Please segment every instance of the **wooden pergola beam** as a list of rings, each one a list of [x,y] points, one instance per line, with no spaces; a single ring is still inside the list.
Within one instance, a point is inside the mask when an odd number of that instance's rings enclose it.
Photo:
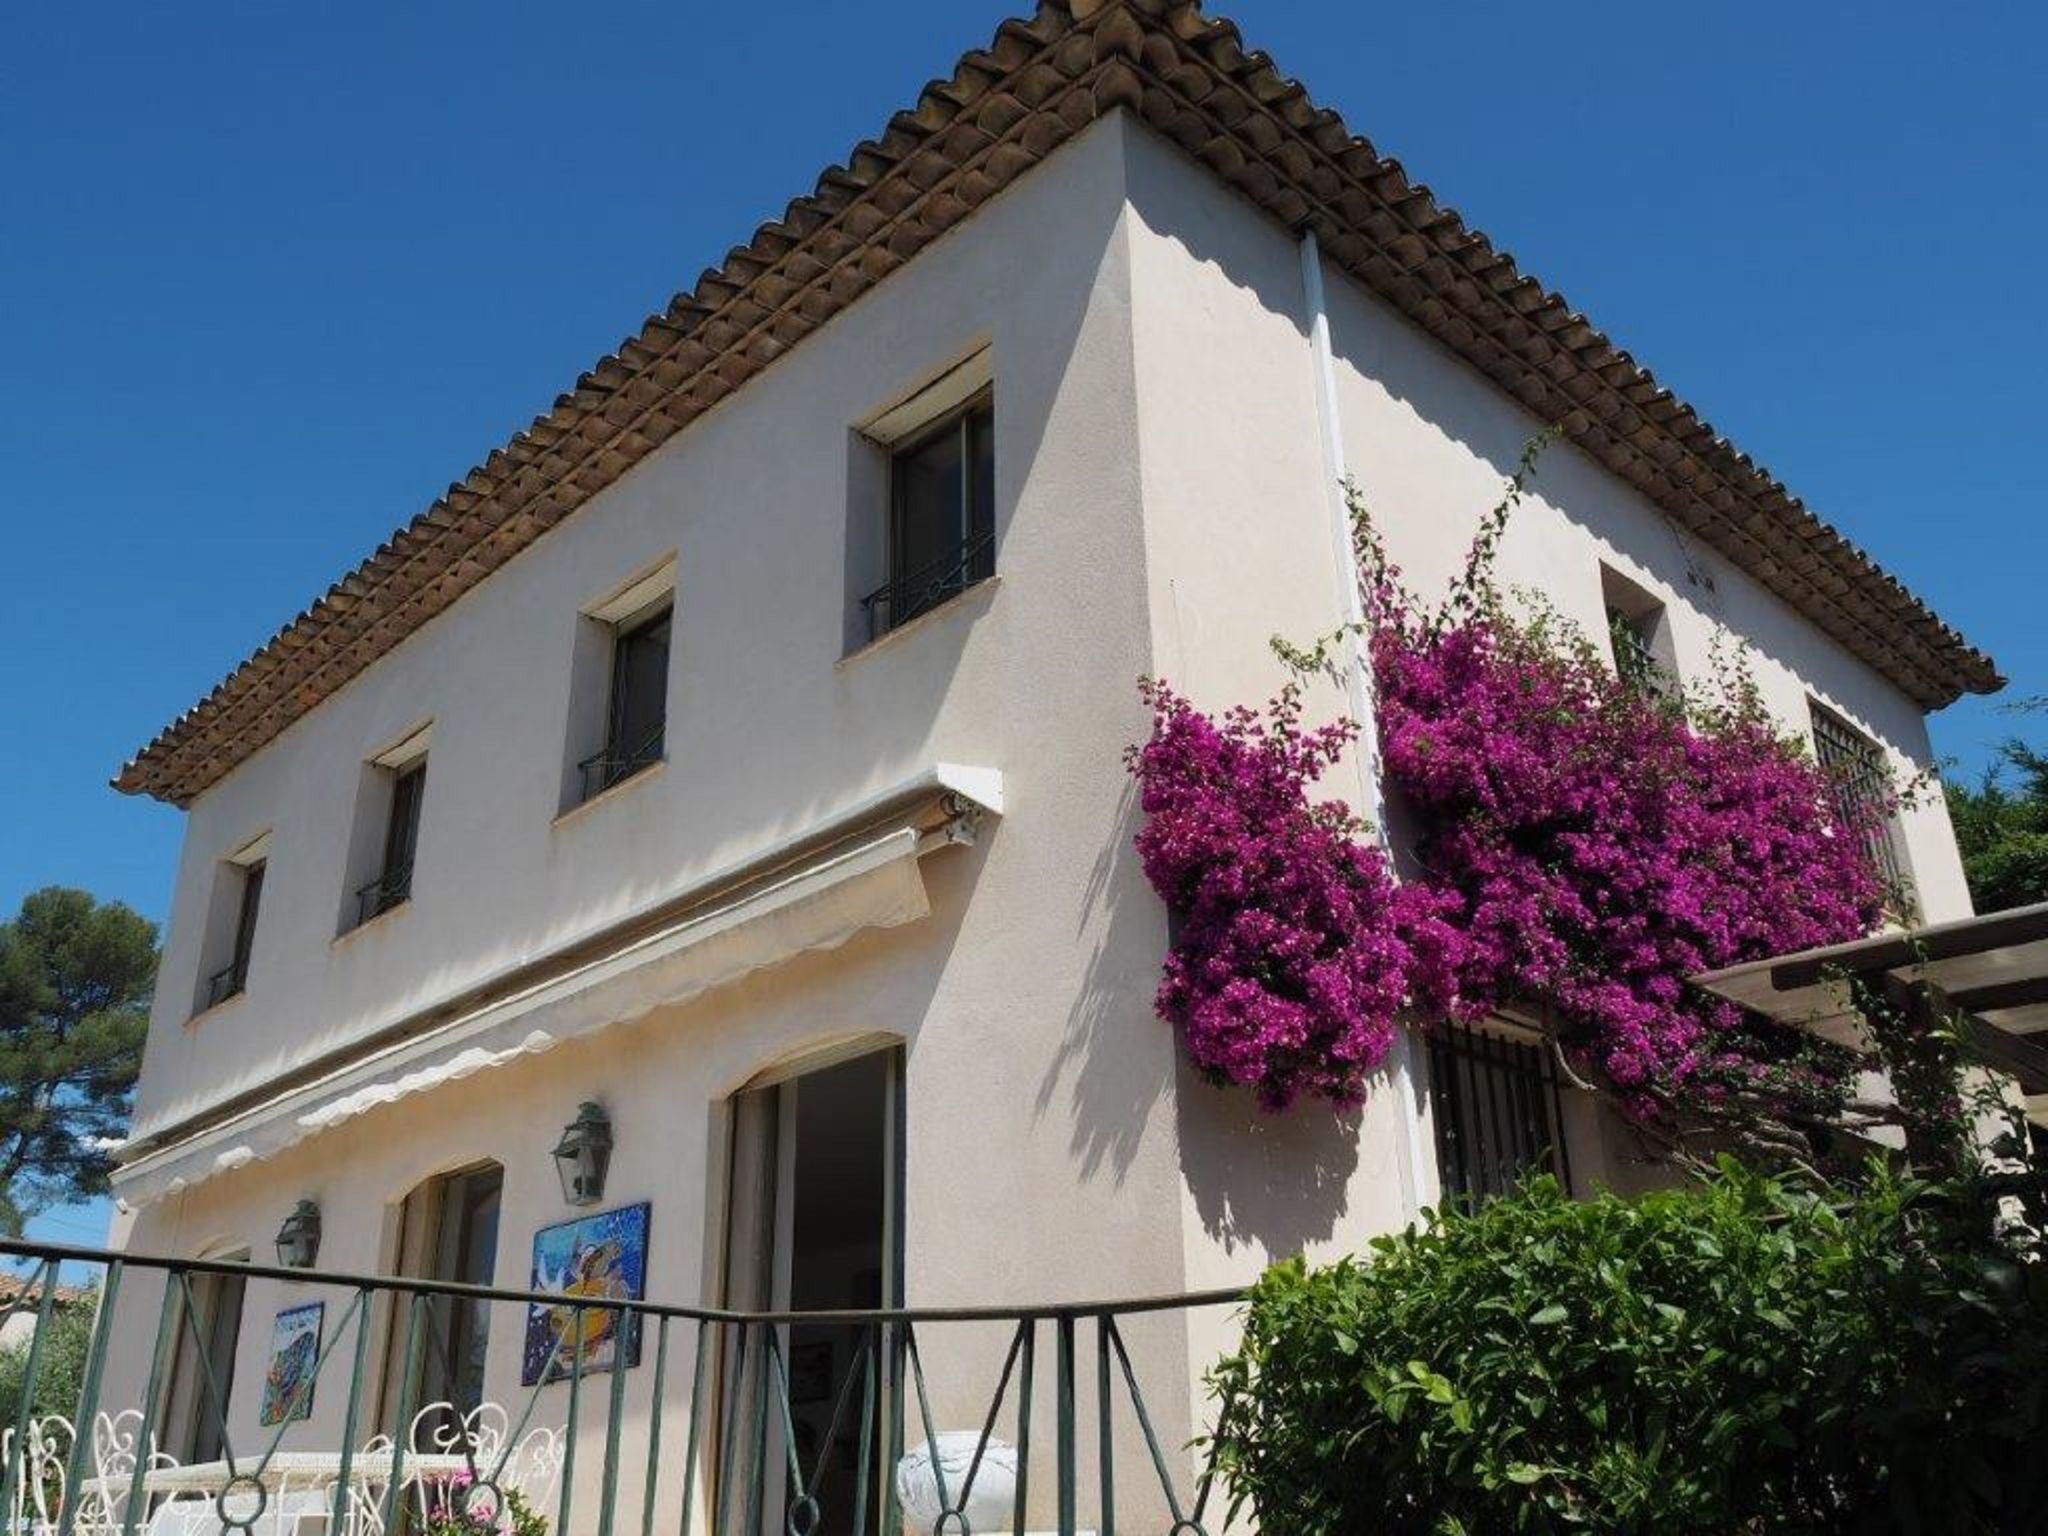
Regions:
[[[1974,1012],[1985,1013],[2048,1004],[2048,973],[1963,989],[1948,993],[1950,1000],[1955,1006]]]
[[[1815,985],[1835,974],[1867,975],[1915,965],[1976,955],[1999,948],[2048,940],[2048,907],[2037,907],[1985,918],[1945,931],[1927,931],[1874,944],[1846,954],[1789,960],[1770,969],[1772,989],[1783,993]]]

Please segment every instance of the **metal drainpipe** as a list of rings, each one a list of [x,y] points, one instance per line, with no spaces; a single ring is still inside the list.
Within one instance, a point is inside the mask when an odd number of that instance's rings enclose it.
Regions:
[[[1355,760],[1360,781],[1360,803],[1392,871],[1392,848],[1389,840],[1370,663],[1362,630],[1365,614],[1344,486],[1348,471],[1336,398],[1334,367],[1319,246],[1314,230],[1305,230],[1299,248],[1317,390],[1320,440],[1341,615],[1355,638],[1346,647],[1345,681],[1350,712],[1358,727]],[[1400,1028],[1389,1056],[1389,1077],[1401,1109],[1402,1134],[1396,1143],[1407,1215],[1411,1218],[1438,1198],[1433,1164],[1425,1148],[1416,1089],[1414,1031]]]

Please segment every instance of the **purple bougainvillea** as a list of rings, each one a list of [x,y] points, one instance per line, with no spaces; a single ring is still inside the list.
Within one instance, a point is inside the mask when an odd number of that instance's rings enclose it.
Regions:
[[[1640,1112],[1690,1091],[1717,1097],[1732,1087],[1790,1091],[1782,1052],[1732,1009],[1685,985],[1695,972],[1861,936],[1875,926],[1885,894],[1854,830],[1837,825],[1835,800],[1817,766],[1772,731],[1760,711],[1747,705],[1698,721],[1620,684],[1595,656],[1545,648],[1538,633],[1481,615],[1428,634],[1421,625],[1384,622],[1372,637],[1387,785],[1417,812],[1417,858],[1460,940],[1440,966],[1410,974],[1412,994],[1430,1010],[1468,1019],[1518,999],[1547,1002],[1564,1044],[1606,1077]]]
[[[1367,1075],[1386,1055],[1406,987],[1410,960],[1400,908],[1419,899],[1395,888],[1379,852],[1344,805],[1310,800],[1307,788],[1341,755],[1356,733],[1349,722],[1304,731],[1298,689],[1287,688],[1261,714],[1241,707],[1214,721],[1162,683],[1140,685],[1155,717],[1151,738],[1128,754],[1147,820],[1135,840],[1148,877],[1178,920],[1156,1007],[1179,1030],[1191,1059],[1209,1080],[1250,1087],[1266,1108],[1283,1109],[1305,1092],[1345,1106],[1361,1099]]]
[[[1215,721],[1160,682],[1142,685],[1154,716],[1151,738],[1128,754],[1147,820],[1136,841],[1148,877],[1178,920],[1156,1005],[1208,1078],[1251,1087],[1275,1110],[1308,1093],[1342,1105],[1358,1102],[1406,1004],[1423,1017],[1476,1018],[1511,1003],[1541,1003],[1573,1059],[1602,1075],[1637,1116],[1737,1094],[1812,1105],[1842,1086],[1836,1069],[1685,985],[1697,971],[1860,936],[1874,928],[1887,892],[1820,769],[1774,729],[1752,695],[1736,687],[1730,703],[1686,710],[1622,684],[1591,647],[1560,640],[1555,625],[1512,621],[1486,587],[1486,567],[1510,498],[1484,529],[1465,580],[1444,606],[1426,614],[1408,601],[1360,522],[1386,789],[1413,813],[1418,878],[1395,884],[1380,850],[1343,806],[1310,800],[1309,787],[1354,738],[1350,723],[1304,729],[1299,690],[1289,687],[1262,714],[1239,707]]]

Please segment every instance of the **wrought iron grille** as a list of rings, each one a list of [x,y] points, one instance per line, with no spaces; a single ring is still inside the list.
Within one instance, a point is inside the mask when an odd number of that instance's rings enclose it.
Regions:
[[[409,900],[412,870],[409,865],[382,875],[358,889],[355,896],[357,926]]]
[[[0,1240],[0,1257],[25,1271],[12,1293],[0,1293],[0,1329],[29,1320],[14,1421],[0,1427],[0,1514],[11,1536],[193,1536],[397,1536],[468,1513],[476,1530],[510,1529],[511,1495],[546,1520],[550,1536],[646,1536],[676,1531],[728,1536],[931,1536],[1139,1531],[1221,1536],[1209,1465],[1154,1426],[1133,1341],[1168,1342],[1175,1378],[1153,1386],[1185,1405],[1184,1313],[1241,1303],[1238,1290],[1077,1305],[768,1313],[671,1306],[582,1292],[573,1295]],[[529,1386],[501,1403],[423,1402],[424,1365],[458,1302],[525,1343]],[[257,1373],[189,1345],[207,1327],[209,1277],[279,1286],[304,1328]],[[66,1307],[91,1309],[78,1398],[56,1413],[37,1394]],[[845,1341],[822,1378],[804,1351],[823,1332]],[[191,1360],[196,1388],[182,1397],[165,1389],[174,1358]],[[210,1459],[181,1462],[166,1450],[197,1445]],[[241,1394],[261,1389],[260,1412]]]
[[[1810,709],[1816,759],[1830,782],[1837,812],[1844,826],[1859,840],[1886,887],[1890,904],[1902,914],[1909,908],[1904,874],[1888,809],[1889,775],[1882,753],[1876,744],[1834,713],[1815,703]]]
[[[966,540],[934,560],[894,578],[859,601],[868,618],[868,633],[871,640],[919,616],[993,573],[994,534],[990,531]]]
[[[1570,1189],[1570,1168],[1554,1061],[1544,1048],[1489,1031],[1446,1023],[1429,1035],[1429,1084],[1442,1193],[1476,1199],[1504,1194],[1531,1173],[1551,1173]]]
[[[245,990],[247,973],[246,960],[238,957],[226,966],[210,974],[206,984],[204,1006],[210,1008],[238,995]]]
[[[587,800],[655,764],[663,755],[665,739],[665,723],[639,742],[623,749],[607,749],[584,759],[578,764],[581,781],[581,798]]]

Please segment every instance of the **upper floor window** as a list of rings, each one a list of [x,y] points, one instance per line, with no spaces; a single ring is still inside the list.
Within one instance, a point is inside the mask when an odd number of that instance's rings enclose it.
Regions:
[[[1625,685],[1653,699],[1674,700],[1680,692],[1668,617],[1665,606],[1637,584],[1609,568],[1602,567],[1602,586],[1610,647],[1617,675]]]
[[[407,901],[410,897],[426,771],[426,759],[422,756],[394,773],[390,785],[390,803],[385,828],[380,871],[374,879],[356,889],[357,922],[367,921]]]
[[[675,606],[677,562],[672,554],[584,609],[578,623],[573,657],[561,808],[565,812],[663,762],[668,744],[667,706]]]
[[[348,861],[349,884],[340,926],[345,932],[406,903],[412,892],[426,779],[430,725],[424,723],[364,764]]]
[[[246,989],[266,872],[269,837],[267,833],[224,862],[218,870],[206,931],[201,985],[196,1007],[202,1011],[234,998]]]
[[[1445,1197],[1483,1198],[1506,1193],[1526,1177],[1552,1173],[1569,1191],[1571,1180],[1560,1093],[1554,1063],[1543,1046],[1496,1032],[1446,1023],[1429,1033],[1429,1087],[1441,1190]]]
[[[672,617],[672,607],[667,602],[619,627],[613,638],[604,747],[582,762],[584,799],[598,794],[663,759],[666,730],[666,700]]]
[[[885,580],[861,597],[868,639],[900,627],[995,573],[994,401],[988,353],[983,350],[869,425],[865,434],[888,451]]]
[[[1878,744],[1828,707],[1810,699],[1809,706],[1816,759],[1829,780],[1838,816],[1861,840],[1872,865],[1885,885],[1888,905],[1903,915],[1911,906],[1905,867],[1899,853],[1896,823],[1891,810],[1891,776],[1885,756]]]

